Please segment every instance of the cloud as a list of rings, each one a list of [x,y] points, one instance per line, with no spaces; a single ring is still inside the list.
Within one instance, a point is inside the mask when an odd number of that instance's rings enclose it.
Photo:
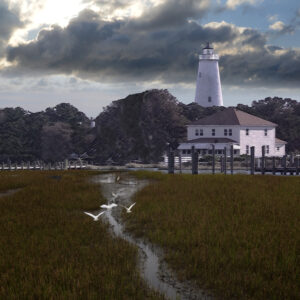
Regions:
[[[210,6],[210,0],[169,0],[164,2],[159,5],[153,7],[149,13],[149,11],[145,11],[140,18],[134,21],[134,25],[140,28],[149,29],[153,30],[165,27],[169,27],[181,25],[185,23],[189,19],[202,17],[208,10]]]
[[[101,82],[142,82],[190,83],[195,81],[198,62],[198,55],[202,46],[208,41],[212,42],[221,57],[220,61],[221,77],[224,84],[254,85],[258,86],[282,84],[286,86],[297,86],[300,79],[300,55],[298,50],[293,49],[287,50],[267,44],[267,36],[255,29],[239,27],[225,22],[213,22],[203,25],[190,18],[200,16],[205,12],[205,1],[202,7],[192,0],[189,4],[193,7],[192,12],[189,7],[185,10],[181,9],[175,9],[175,21],[164,17],[173,0],[161,3],[161,10],[155,9],[153,13],[149,12],[149,17],[142,14],[139,18],[129,18],[121,20],[106,20],[104,16],[90,10],[85,10],[77,17],[72,20],[67,27],[54,26],[50,29],[40,31],[36,40],[13,47],[9,47],[7,51],[7,60],[17,65],[1,72],[7,76],[14,76],[21,73],[31,76],[38,74],[65,74]]]
[[[16,29],[24,25],[23,24],[20,20],[19,13],[18,9],[13,9],[9,7],[9,3],[6,1],[0,0],[0,59],[3,52],[4,48],[7,44],[11,36]]]
[[[275,31],[280,34],[287,34],[285,33],[293,34],[295,30],[295,28],[294,26],[290,24],[291,25],[286,25],[285,23],[281,21],[277,21],[269,26],[269,30],[270,29],[274,31]]]
[[[227,0],[226,5],[227,8],[233,10],[237,8],[238,6],[245,5],[245,4],[248,5],[255,5],[263,1],[264,0]]]

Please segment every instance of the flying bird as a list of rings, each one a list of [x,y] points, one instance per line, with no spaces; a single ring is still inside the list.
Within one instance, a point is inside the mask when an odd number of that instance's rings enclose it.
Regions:
[[[119,194],[117,193],[112,192],[112,195],[115,200],[117,197],[119,197]]]
[[[94,215],[90,213],[86,212],[83,212],[87,215],[88,215],[94,219],[94,221],[98,221],[100,216],[106,212],[104,210],[102,213],[101,211],[98,215]]]
[[[121,176],[117,176],[116,181],[119,182],[121,178],[119,177]]]
[[[131,213],[132,206],[133,207],[136,203],[137,202],[134,203],[130,206],[128,208],[124,206],[121,207],[124,207],[127,211],[127,213]]]
[[[117,204],[113,203],[108,205],[104,204],[99,207],[107,209],[112,209],[114,207],[119,206]]]

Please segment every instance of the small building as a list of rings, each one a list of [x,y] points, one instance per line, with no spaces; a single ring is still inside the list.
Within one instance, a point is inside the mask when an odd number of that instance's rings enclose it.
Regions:
[[[192,147],[194,146],[200,156],[208,155],[212,154],[212,146],[215,145],[215,154],[223,154],[225,146],[229,154],[230,147],[233,146],[235,156],[244,155],[250,155],[250,147],[255,146],[255,157],[262,157],[262,146],[265,146],[265,155],[269,157],[274,156],[281,157],[285,155],[285,148],[286,142],[276,138],[276,130],[277,124],[249,114],[234,108],[230,107],[224,110],[196,121],[187,126],[187,140],[179,145],[178,149],[183,159],[190,157]]]

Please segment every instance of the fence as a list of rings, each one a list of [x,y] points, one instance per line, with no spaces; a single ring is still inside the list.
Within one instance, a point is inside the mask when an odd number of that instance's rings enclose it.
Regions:
[[[300,158],[293,155],[280,157],[267,157],[265,154],[265,146],[262,146],[262,157],[255,157],[255,147],[250,147],[250,156],[246,156],[245,159],[247,168],[246,169],[248,173],[252,175],[260,173],[263,175],[269,173],[274,175],[278,174],[285,175],[299,175],[300,169]],[[211,162],[209,164],[212,174],[215,174],[218,166],[220,173],[226,174],[228,173],[233,174],[235,170],[234,167],[234,160],[233,149],[232,145],[228,154],[225,147],[222,155],[216,156],[215,149],[213,145],[212,150]],[[199,174],[199,160],[198,151],[192,146],[191,157],[191,166],[192,164],[191,173],[194,174]],[[168,173],[173,175],[175,168],[175,155],[174,151],[169,150],[168,155]],[[178,165],[181,173],[182,167],[182,161],[179,153],[178,158]]]
[[[18,170],[59,170],[80,169],[85,169],[87,166],[86,162],[80,161],[71,162],[67,160],[63,162],[49,163],[47,163],[39,161],[33,162],[23,162],[19,164],[15,163],[7,162],[9,163],[2,163],[0,166],[0,170],[4,171],[7,170],[11,171]]]

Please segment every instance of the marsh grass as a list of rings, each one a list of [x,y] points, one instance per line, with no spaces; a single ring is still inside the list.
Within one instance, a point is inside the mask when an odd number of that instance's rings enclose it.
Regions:
[[[165,251],[165,259],[181,279],[188,279],[195,280],[200,288],[205,288],[211,291],[218,297],[226,299],[300,299],[300,177],[234,175],[230,176],[218,175],[170,175],[146,172],[137,172],[136,176],[140,178],[157,179],[137,194],[134,199],[137,203],[134,214],[126,215],[126,228],[137,236],[145,237],[155,244],[162,246]]]
[[[112,237],[104,223],[93,221],[82,212],[100,209],[98,205],[105,202],[101,195],[99,186],[94,184],[87,180],[91,173],[86,171],[22,171],[0,173],[0,191],[21,188],[16,194],[0,197],[0,299],[132,299],[160,299],[160,297],[147,289],[145,283],[141,280],[137,268],[137,249],[121,239]]]

